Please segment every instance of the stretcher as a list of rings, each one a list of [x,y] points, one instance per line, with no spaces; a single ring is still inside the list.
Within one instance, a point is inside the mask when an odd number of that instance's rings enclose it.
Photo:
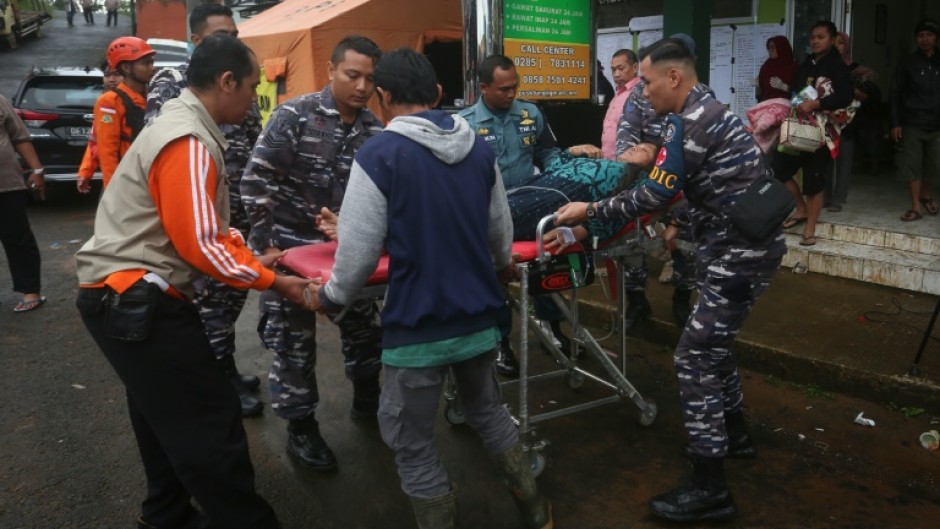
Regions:
[[[593,248],[577,243],[554,255],[545,250],[542,237],[547,228],[551,228],[555,215],[548,215],[540,221],[534,241],[513,242],[513,251],[518,257],[519,293],[517,297],[509,296],[510,305],[520,317],[517,348],[520,371],[518,379],[501,382],[502,387],[517,386],[519,398],[518,411],[512,417],[518,426],[523,445],[530,457],[534,474],[539,475],[546,466],[541,451],[548,443],[536,437],[535,425],[541,422],[624,400],[631,400],[639,410],[639,423],[644,426],[652,424],[657,414],[656,404],[643,396],[627,378],[626,345],[625,329],[621,326],[620,365],[616,364],[580,321],[578,312],[579,290],[594,281],[595,259],[603,258],[618,263],[618,269],[623,270],[623,259],[658,242],[652,226],[657,216],[650,215],[628,224],[613,238],[591,244]],[[570,388],[577,390],[587,379],[611,390],[611,395],[559,409],[534,414],[529,405],[529,384],[563,377]],[[280,262],[282,269],[299,276],[328,282],[334,263],[335,241],[291,248]],[[534,317],[529,314],[529,295],[548,295],[573,327],[572,350],[566,354],[553,343],[553,336],[538,324]],[[530,373],[529,356],[529,329],[557,363],[557,369],[536,374]],[[376,269],[369,277],[361,298],[382,299],[388,279],[388,258],[383,254]],[[444,390],[446,420],[452,424],[462,424],[465,420],[454,380],[450,376]],[[597,373],[585,369],[578,362],[581,348],[599,364],[603,372]],[[618,291],[620,322],[625,309],[625,292]],[[619,274],[608,274],[612,293],[620,283],[614,280]],[[342,317],[342,312],[334,320]]]

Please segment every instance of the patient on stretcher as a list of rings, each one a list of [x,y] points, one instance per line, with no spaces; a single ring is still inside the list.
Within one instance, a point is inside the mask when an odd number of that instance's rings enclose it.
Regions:
[[[644,142],[627,151],[624,156],[627,163],[577,156],[578,150],[574,148],[564,152],[551,163],[539,180],[540,186],[526,186],[511,190],[508,195],[509,204],[514,226],[514,241],[533,240],[539,220],[553,213],[564,204],[577,201],[594,202],[611,196],[626,188],[632,188],[647,177],[645,168],[652,166],[656,156],[657,146]],[[609,239],[622,230],[626,223],[623,219],[590,221],[587,226],[572,227],[572,233],[579,241],[594,236],[601,240]],[[558,232],[553,230],[550,237],[546,236],[546,244],[558,238]],[[558,248],[553,241],[548,249]]]

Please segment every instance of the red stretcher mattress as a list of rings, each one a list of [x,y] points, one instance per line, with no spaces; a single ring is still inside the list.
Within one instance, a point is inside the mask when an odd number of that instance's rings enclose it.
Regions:
[[[298,276],[310,279],[320,278],[324,284],[329,280],[334,263],[334,257],[337,247],[336,241],[331,241],[292,248],[288,250],[286,255],[280,260],[279,266]],[[519,262],[527,262],[534,261],[537,256],[537,245],[535,240],[513,242],[512,253],[520,255]],[[366,285],[370,286],[388,283],[388,255],[382,254],[376,269],[368,279]],[[636,228],[632,221],[622,228],[613,238],[601,242],[600,247],[604,248],[609,242],[616,240]],[[580,244],[575,244],[565,248],[560,254],[566,254],[580,252],[584,250]],[[643,224],[647,223],[654,215],[647,215],[640,219]]]

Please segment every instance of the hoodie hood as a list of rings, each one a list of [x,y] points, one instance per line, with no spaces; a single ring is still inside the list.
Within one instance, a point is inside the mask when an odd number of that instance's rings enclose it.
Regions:
[[[475,145],[476,137],[472,129],[465,119],[457,115],[451,115],[446,112],[432,110],[405,116],[396,117],[388,125],[385,130],[397,133],[414,141],[428,149],[440,160],[450,165],[458,163],[465,159]]]

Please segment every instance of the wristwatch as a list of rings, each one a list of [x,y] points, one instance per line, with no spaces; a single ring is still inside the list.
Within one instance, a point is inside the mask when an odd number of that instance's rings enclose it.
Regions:
[[[596,218],[597,212],[597,202],[592,202],[587,205],[586,211],[586,215],[588,219],[592,219]]]

